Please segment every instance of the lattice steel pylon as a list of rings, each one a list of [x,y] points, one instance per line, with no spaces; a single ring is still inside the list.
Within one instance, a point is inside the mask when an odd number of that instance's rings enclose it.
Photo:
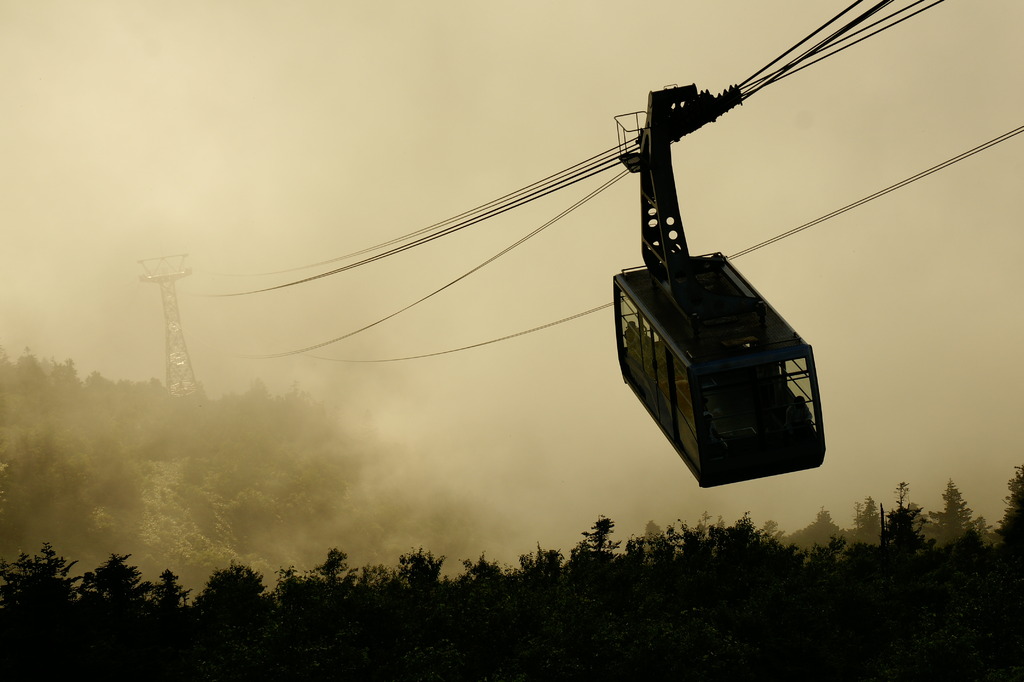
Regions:
[[[139,275],[142,282],[159,283],[164,310],[165,321],[167,389],[174,396],[181,397],[196,392],[197,386],[181,325],[175,286],[177,280],[191,274],[191,268],[184,267],[184,261],[188,254],[176,255],[138,261],[145,271],[145,275]]]

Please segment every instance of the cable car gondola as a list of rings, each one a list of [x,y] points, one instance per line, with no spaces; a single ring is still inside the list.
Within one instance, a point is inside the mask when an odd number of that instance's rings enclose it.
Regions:
[[[669,145],[740,103],[743,97],[735,86],[717,96],[690,86],[667,88],[650,94],[645,125],[629,129],[620,123],[621,135],[636,133],[639,150],[620,157],[629,170],[641,175],[641,234],[645,267],[624,271],[613,278],[617,346],[621,373],[703,488],[817,467],[823,463],[825,447],[820,403],[812,349],[722,254],[690,257],[680,219]]]

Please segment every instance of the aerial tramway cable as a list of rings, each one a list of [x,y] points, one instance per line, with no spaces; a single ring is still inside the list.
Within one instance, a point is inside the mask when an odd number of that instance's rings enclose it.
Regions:
[[[259,355],[244,355],[239,357],[254,359],[269,359],[301,354],[327,346],[355,335],[371,328],[404,312],[438,294],[478,271],[527,241],[576,209],[583,205],[627,175],[628,171],[624,170],[607,182],[553,218],[496,254],[445,285],[398,310],[360,328],[335,338],[303,348],[273,354]]]
[[[921,172],[898,182],[861,199],[790,230],[784,232],[729,256],[731,260],[745,255],[817,225],[823,222],[919,180],[971,156],[1024,132],[1024,126],[1020,126],[1014,129]]]
[[[635,150],[639,142],[629,141],[626,149],[617,146],[517,191],[444,221],[365,249],[307,266],[266,274],[275,274],[324,265],[388,248],[383,251],[350,264],[308,277],[275,286],[241,292],[211,295],[219,297],[245,295],[282,289],[344,272],[408,250],[473,225],[617,166],[623,152]],[[737,86],[743,101],[767,86],[898,24],[944,1],[935,0],[908,15],[910,10],[929,0],[918,0],[866,25],[868,21],[893,4],[895,0],[881,0],[772,72],[767,71],[835,24],[865,0],[858,0]],[[1004,136],[858,202],[736,254],[735,258],[808,228],[914,181],[1007,138]],[[404,308],[360,329],[334,339],[301,349],[276,354],[245,357],[272,358],[304,353],[345,339],[389,319],[446,289],[483,267],[546,227],[548,223],[492,258],[453,281]],[[554,326],[611,306],[607,304],[573,316],[499,339],[449,351],[394,359],[399,360],[433,356],[481,346]],[[578,206],[623,177],[624,172],[569,210]]]
[[[223,294],[207,294],[208,297],[228,297],[267,292],[309,282],[353,269],[411,249],[501,214],[603,172],[620,166],[619,157],[623,150],[615,147],[522,189],[449,219],[398,238],[320,263],[321,265],[362,255],[388,246],[392,248],[349,264],[321,273],[279,285],[246,291]],[[627,149],[632,149],[636,143],[632,143]],[[419,237],[412,241],[406,241],[414,237]]]
[[[1024,132],[1024,124],[943,162],[841,208],[733,254],[730,259],[738,258],[787,238],[860,206],[919,180]],[[358,363],[379,363],[396,362],[433,357],[468,350],[515,338],[563,324],[612,307],[614,303],[606,303],[576,314],[519,332],[494,339],[465,346],[436,352],[394,358],[372,359],[343,359],[312,355],[313,358],[335,362]]]
[[[864,0],[858,0],[774,60],[738,85],[744,100],[768,85],[787,77],[905,21],[945,1],[946,0],[931,0],[930,4],[911,12],[916,7],[923,4],[929,0],[917,0],[865,26],[860,26],[882,10],[893,4],[894,0],[883,0],[853,19],[813,46],[807,49],[797,57],[774,71],[762,76],[763,73],[832,25]]]
[[[611,307],[613,303],[606,303],[582,312],[549,323],[501,337],[457,348],[411,356],[396,358],[352,360],[332,358],[314,355],[308,356],[317,359],[337,362],[358,363],[384,363],[429,358],[464,351],[512,339],[574,320]]]
[[[220,294],[206,294],[211,297],[229,297],[268,292],[317,280],[369,264],[425,244],[496,216],[617,166],[622,153],[636,150],[637,140],[632,140],[623,148],[617,146],[589,158],[521,189],[448,219],[382,243],[330,259],[302,266],[258,274],[261,275],[283,274],[325,265],[386,249],[350,264],[311,276],[273,286],[244,291]],[[837,53],[944,1],[932,0],[930,4],[897,20],[893,19],[928,0],[917,0],[858,30],[854,29],[891,5],[896,0],[882,0],[774,71],[760,75],[837,22],[865,0],[858,0],[739,85],[743,101],[768,85]],[[872,29],[870,33],[850,42],[851,38]]]
[[[458,222],[524,197],[530,192],[565,179],[566,176],[572,177],[574,173],[585,172],[597,165],[607,164],[612,156],[616,160],[622,150],[614,148],[607,150],[531,184],[456,215],[412,232],[386,241],[326,260],[281,270],[258,273],[222,275],[235,277],[275,275],[309,269],[349,259],[388,247]]]

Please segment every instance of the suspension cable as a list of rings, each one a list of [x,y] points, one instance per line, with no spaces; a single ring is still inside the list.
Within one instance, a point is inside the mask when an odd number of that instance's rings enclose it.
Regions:
[[[259,355],[247,355],[237,356],[249,359],[269,359],[301,354],[327,346],[351,337],[378,325],[404,312],[438,294],[473,274],[524,243],[573,211],[585,204],[623,178],[629,173],[625,170],[556,216],[470,270],[443,286],[398,310],[358,329],[332,339],[303,348],[271,354]]]
[[[798,49],[800,45],[804,44],[848,12],[854,7],[865,0],[856,0],[853,4],[848,7],[793,46],[779,56],[757,71],[737,86],[742,89],[755,78],[780,61],[789,54]]]
[[[771,83],[777,82],[787,77],[859,43],[864,40],[907,20],[946,0],[933,0],[930,4],[855,40],[853,38],[890,19],[927,0],[917,0],[913,4],[856,31],[835,42],[831,47],[831,51],[803,64],[789,69],[770,80]],[[750,95],[769,83],[765,83],[745,94]]]
[[[945,1],[946,0],[931,0],[930,4],[911,12],[913,8],[923,4],[929,0],[917,0],[869,24],[862,26],[866,21],[891,4],[894,0],[883,0],[861,14],[784,65],[772,72],[765,75],[760,75],[847,13],[863,0],[859,0],[786,52],[748,78],[739,86],[744,100],[769,84],[778,81],[836,54],[881,32],[897,25]]]
[[[546,329],[564,323],[569,322],[611,307],[613,303],[606,303],[582,312],[536,327],[498,338],[466,346],[436,352],[404,357],[379,359],[353,360],[332,358],[315,355],[309,356],[318,359],[336,362],[357,363],[381,363],[396,362],[433,357],[472,349],[508,340]]]
[[[496,216],[617,166],[623,149],[614,147],[539,181],[445,220],[384,242],[333,258],[297,267],[261,273],[252,276],[282,274],[322,266],[379,251],[356,262],[315,275],[269,287],[222,294],[206,294],[212,297],[228,297],[261,293],[298,285],[344,272],[411,249]],[[857,30],[853,30],[890,5],[895,0],[882,0],[848,22],[773,72],[764,73],[831,26],[865,0],[858,0],[767,65],[743,81],[739,86],[744,100],[765,87],[902,22],[944,1],[932,0],[930,4],[897,20],[893,19],[928,0],[917,0]],[[637,145],[636,141],[630,141],[627,152]]]
[[[1024,124],[984,143],[944,161],[936,165],[834,211],[733,254],[729,258],[736,259],[769,245],[803,231],[885,195],[948,167],[954,164],[1024,132]]]
[[[998,144],[1024,132],[1024,124],[974,148],[949,159],[928,169],[835,211],[741,251],[728,258],[735,259],[817,225],[827,220],[905,186]],[[507,340],[560,325],[611,307],[614,303],[607,303],[574,315],[502,337],[462,347],[432,353],[402,357],[365,360],[357,360],[310,356],[322,360],[351,363],[377,363],[396,362],[431,357],[463,351]]]
[[[617,166],[623,150],[617,146],[517,191],[444,221],[365,249],[314,264],[264,274],[278,274],[324,265],[392,247],[377,254],[326,272],[275,286],[241,292],[206,295],[214,297],[226,297],[260,293],[294,286],[340,273],[408,250],[473,225]],[[882,0],[773,72],[764,73],[818,35],[865,0],[858,0],[739,85],[744,100],[765,87],[902,22],[944,1],[934,0],[924,7],[897,20],[893,19],[928,0],[918,0],[858,29],[853,30],[895,1]],[[1024,131],[1022,127],[877,193],[820,218],[737,253],[731,258],[737,258],[794,234],[897,189]],[[358,330],[332,340],[297,350],[277,354],[245,357],[272,358],[303,353],[337,342],[385,321],[448,288],[517,246],[624,176],[624,172],[547,224],[455,280],[400,310]],[[473,348],[548,328],[611,306],[607,304],[573,316],[499,339],[442,352],[389,360],[370,360],[357,362],[382,362],[429,357]],[[628,146],[632,148],[638,144],[634,139]],[[852,40],[867,31],[872,32]]]
[[[468,218],[513,200],[527,195],[533,190],[547,186],[573,176],[574,173],[585,171],[608,161],[610,155],[617,157],[623,152],[618,147],[606,150],[587,159],[524,187],[451,217],[407,234],[392,239],[323,261],[276,271],[232,276],[259,276],[281,274],[308,269],[346,260],[391,246]]]
[[[369,253],[388,246],[392,248],[341,267],[315,275],[279,285],[247,291],[222,294],[205,294],[209,297],[229,297],[266,292],[309,282],[353,269],[411,249],[481,222],[570,186],[578,182],[616,167],[620,164],[619,157],[623,150],[616,146],[562,171],[514,192],[453,217],[404,236],[370,247],[316,264],[323,265]],[[278,272],[289,272],[314,266],[304,266]],[[637,145],[635,141],[626,147],[628,151]]]

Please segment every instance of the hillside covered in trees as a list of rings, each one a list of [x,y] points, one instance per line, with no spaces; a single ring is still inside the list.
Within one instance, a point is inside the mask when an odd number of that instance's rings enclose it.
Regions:
[[[299,391],[274,397],[258,383],[242,396],[171,398],[158,382],[113,382],[95,373],[81,380],[72,362],[41,361],[27,353],[15,361],[0,354],[0,643],[0,668],[13,679],[110,671],[148,679],[401,680],[649,679],[1024,680],[1024,465],[1009,479],[1005,514],[994,527],[971,511],[953,481],[947,483],[941,510],[926,511],[911,501],[909,485],[899,483],[885,507],[869,497],[854,504],[853,526],[841,529],[824,507],[810,524],[787,535],[771,520],[757,527],[747,515],[730,525],[706,515],[695,524],[647,525],[642,534],[617,539],[613,520],[601,516],[570,551],[537,547],[509,565],[489,560],[474,549],[480,533],[457,502],[443,500],[426,509],[399,498],[379,499],[361,491],[370,445],[342,434],[321,407]],[[409,523],[434,529],[443,548],[409,550]],[[372,557],[359,567],[348,556]]]
[[[465,504],[437,493],[411,500],[407,491],[391,490],[366,472],[382,447],[371,438],[344,433],[336,418],[300,390],[274,396],[258,381],[245,393],[212,399],[199,392],[185,398],[172,398],[159,382],[111,381],[96,373],[80,379],[73,361],[42,361],[27,352],[14,361],[0,351],[0,557],[10,558],[49,542],[88,565],[98,563],[111,553],[130,554],[149,576],[171,566],[187,585],[202,585],[212,570],[236,560],[269,572],[283,565],[313,565],[327,547],[344,541],[350,554],[371,562],[389,560],[423,542],[472,555],[482,532]]]

